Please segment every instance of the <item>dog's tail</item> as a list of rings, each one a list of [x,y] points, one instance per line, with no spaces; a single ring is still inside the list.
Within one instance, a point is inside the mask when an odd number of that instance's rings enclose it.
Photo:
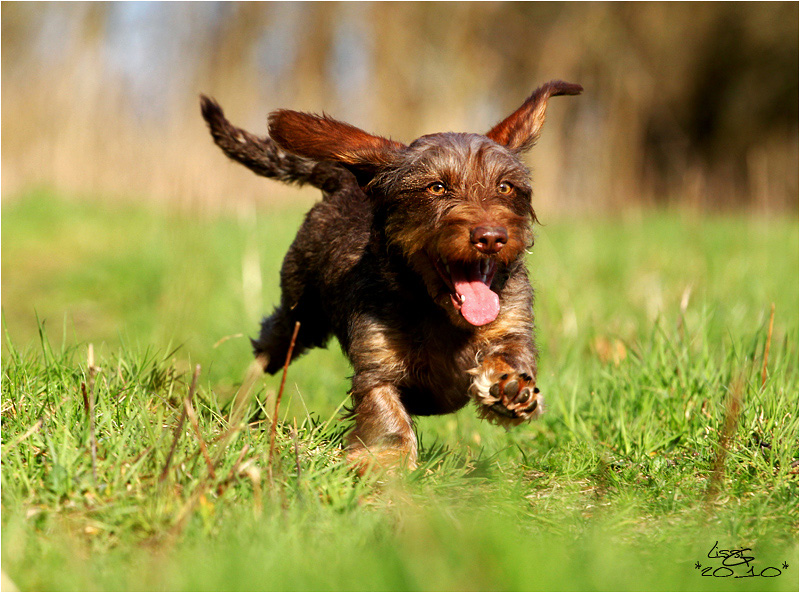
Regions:
[[[328,191],[334,189],[333,185],[339,185],[346,178],[353,176],[341,166],[328,162],[321,162],[287,153],[280,149],[274,141],[268,137],[258,137],[232,125],[226,118],[218,103],[205,95],[201,95],[201,109],[203,117],[207,123],[214,141],[229,158],[242,164],[259,175],[288,183],[307,184]]]

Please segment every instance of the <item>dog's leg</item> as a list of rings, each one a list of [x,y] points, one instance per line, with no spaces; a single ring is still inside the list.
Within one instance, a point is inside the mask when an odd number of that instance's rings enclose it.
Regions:
[[[326,314],[319,291],[311,280],[320,265],[307,254],[320,251],[315,243],[324,232],[315,229],[314,216],[325,214],[324,205],[318,203],[310,212],[285,256],[281,270],[281,302],[270,316],[263,320],[258,340],[252,340],[255,356],[261,363],[266,373],[273,374],[283,367],[296,322],[301,322],[292,356],[292,361],[312,348],[325,346],[331,335],[330,320]]]
[[[255,356],[266,373],[273,374],[283,367],[293,333],[296,319],[282,307],[277,307],[273,314],[263,319],[258,339],[251,340]],[[302,354],[305,349],[298,339],[293,350],[293,359]]]
[[[347,458],[362,474],[371,467],[390,469],[402,467],[412,469],[416,468],[417,452],[417,441],[411,418],[401,403],[398,390],[392,385],[384,384],[372,388],[362,394],[353,392],[355,427],[349,436]]]
[[[293,309],[282,304],[268,317],[263,320],[259,337],[255,340],[251,340],[256,358],[262,365],[266,373],[273,374],[280,370],[284,365],[296,322],[301,322],[291,359],[294,360],[312,348],[325,346],[330,336],[329,324],[326,319],[322,317],[318,307],[314,307],[305,302],[300,302]]]
[[[468,393],[478,406],[478,415],[500,425],[512,426],[537,417],[543,413],[544,399],[536,385],[537,365],[537,354],[533,338],[532,293],[524,268],[509,279],[506,292],[507,306],[499,318],[483,335],[488,346],[482,354],[477,367],[468,372],[474,376]]]

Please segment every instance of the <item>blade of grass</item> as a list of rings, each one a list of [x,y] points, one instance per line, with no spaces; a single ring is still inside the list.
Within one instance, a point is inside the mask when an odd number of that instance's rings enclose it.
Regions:
[[[773,331],[775,310],[775,303],[771,303],[771,309],[768,330],[764,353],[762,375],[762,381],[761,385],[763,389],[766,382],[768,361],[769,354]]]

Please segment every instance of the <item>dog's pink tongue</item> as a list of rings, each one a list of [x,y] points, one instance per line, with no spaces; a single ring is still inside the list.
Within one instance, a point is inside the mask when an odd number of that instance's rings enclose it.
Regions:
[[[477,271],[468,270],[463,278],[460,273],[452,274],[456,293],[464,298],[461,308],[461,314],[471,325],[482,326],[495,320],[499,313],[499,296],[491,290],[489,286],[478,278]]]

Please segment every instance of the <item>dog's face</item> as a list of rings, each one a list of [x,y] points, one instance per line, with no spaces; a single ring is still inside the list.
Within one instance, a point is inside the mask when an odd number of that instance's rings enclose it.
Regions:
[[[424,136],[397,153],[394,164],[378,173],[366,188],[379,201],[387,242],[399,249],[423,281],[431,297],[450,314],[455,323],[479,326],[492,322],[500,312],[499,294],[508,265],[517,260],[532,242],[531,226],[533,215],[528,171],[512,152],[483,135],[445,133]]]
[[[355,172],[373,202],[388,243],[399,250],[412,268],[422,279],[432,299],[446,310],[456,324],[480,326],[493,322],[500,313],[500,293],[508,267],[519,259],[532,241],[531,227],[534,219],[528,171],[518,157],[536,141],[543,125],[546,105],[550,95],[579,94],[581,86],[560,82],[552,82],[540,88],[516,111],[485,134],[442,133],[424,136],[407,146],[366,132],[330,118],[283,110],[270,115],[270,133],[274,141],[287,151],[309,158],[338,161]]]

